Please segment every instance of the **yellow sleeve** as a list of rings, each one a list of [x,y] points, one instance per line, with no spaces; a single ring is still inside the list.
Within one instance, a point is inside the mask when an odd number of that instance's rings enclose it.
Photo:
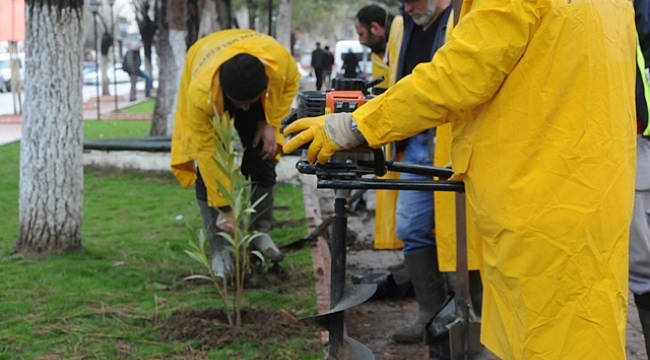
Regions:
[[[187,92],[191,78],[192,51],[190,50],[185,61],[184,69],[182,73],[177,96],[177,103],[171,145],[171,166],[172,172],[182,186],[186,188],[192,185],[196,179],[195,166],[193,157],[192,140],[192,135],[189,127],[187,113]]]
[[[372,69],[372,79],[376,79],[380,76],[384,76],[384,80],[380,83],[376,85],[377,87],[388,88],[389,84],[389,70],[388,66],[380,56],[375,53],[371,53]]]
[[[199,168],[207,190],[208,204],[214,207],[227,206],[227,202],[218,192],[217,181],[221,179],[228,187],[231,181],[217,169],[214,159],[216,148],[213,137],[214,133],[212,122],[215,113],[207,113],[198,106],[196,102],[208,100],[203,96],[202,98],[196,90],[200,86],[211,86],[201,83],[207,81],[211,83],[211,79],[193,78],[194,54],[192,47],[188,54],[179,86],[176,115],[172,143],[172,169],[176,177],[183,186],[187,188],[196,181],[196,165]]]
[[[468,1],[463,8],[471,6],[471,10],[462,18],[452,34],[453,39],[437,51],[432,61],[418,65],[410,76],[403,78],[382,95],[372,100],[354,112],[353,117],[371,147],[377,147],[390,142],[406,138],[449,121],[449,115],[473,108],[485,102],[495,94],[504,80],[520,59],[539,21],[539,15],[532,1],[518,0],[478,0],[472,6]]]
[[[283,119],[289,114],[293,100],[299,88],[300,75],[295,64],[295,60],[287,52],[288,59],[283,63],[280,71],[284,71],[282,79],[275,84],[271,84],[269,91],[269,96],[272,97],[270,110],[267,114],[267,123],[273,126],[276,131],[276,141],[281,147],[284,143],[284,137],[279,130]]]
[[[387,48],[388,56],[389,74],[388,78],[389,86],[391,86],[396,83],[397,69],[399,65],[399,54],[400,54],[403,37],[403,20],[402,16],[396,16],[393,21],[391,26],[390,31]]]

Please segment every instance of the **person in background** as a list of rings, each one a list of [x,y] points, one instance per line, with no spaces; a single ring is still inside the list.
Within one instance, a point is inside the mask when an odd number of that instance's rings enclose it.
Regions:
[[[271,37],[248,29],[231,29],[220,31],[207,36],[196,42],[188,51],[178,93],[178,102],[172,140],[172,172],[185,188],[195,183],[196,198],[210,244],[217,270],[228,276],[234,271],[227,240],[217,234],[221,231],[232,231],[232,229],[218,227],[226,217],[231,217],[232,213],[227,201],[218,190],[217,181],[228,182],[226,175],[221,172],[213,159],[216,152],[214,141],[215,132],[211,122],[214,116],[234,118],[234,124],[245,150],[242,157],[241,172],[253,182],[254,190],[251,201],[258,204],[249,229],[263,233],[251,242],[251,247],[261,253],[267,261],[278,262],[284,257],[268,234],[272,227],[276,173],[275,168],[284,139],[279,130],[282,120],[289,113],[291,104],[298,89],[300,76],[292,56],[281,44]]]
[[[447,278],[439,269],[436,241],[434,234],[434,208],[433,191],[409,191],[399,190],[395,214],[396,236],[404,242],[403,250],[405,262],[418,303],[419,310],[417,319],[411,324],[398,329],[391,336],[393,340],[399,343],[418,343],[423,341],[425,327],[446,302],[448,293]],[[395,79],[398,80],[410,74],[418,64],[429,62],[437,50],[445,43],[446,29],[451,12],[451,0],[412,0],[403,3],[401,10],[404,21],[403,37],[398,58],[394,59],[397,63]],[[424,131],[409,138],[396,143],[397,152],[403,152],[402,162],[420,166],[432,166],[435,134],[431,131]],[[405,180],[417,180],[424,181],[431,180],[431,176],[402,173],[400,179]],[[410,121],[417,121],[416,117]]]
[[[334,64],[334,55],[330,51],[329,46],[325,46],[323,56],[323,69],[322,74],[325,85],[326,90],[330,89],[331,84],[331,80],[332,67]]]
[[[633,216],[630,231],[629,286],[634,298],[643,332],[647,354],[650,354],[650,212],[650,128],[649,124],[650,104],[650,88],[646,74],[646,69],[650,63],[650,0],[634,0],[635,15],[635,21],[639,42],[637,54],[636,101],[637,128],[636,143],[637,148],[635,194]]]
[[[360,43],[370,48],[372,53],[371,58],[374,77],[384,76],[385,80],[376,86],[379,88],[387,88],[396,82],[398,58],[403,36],[403,18],[399,15],[395,16],[380,6],[373,4],[365,6],[358,11],[355,20],[355,27]],[[390,190],[376,190],[375,230],[374,249],[398,249],[403,247],[403,243],[396,235],[395,211],[398,192]],[[399,173],[389,172],[381,179],[399,179]],[[384,149],[387,157],[391,158],[396,155],[390,152],[394,149],[389,146]],[[403,268],[403,264],[399,264],[397,268]]]
[[[324,52],[319,41],[316,44],[316,50],[312,51],[311,58],[311,65],[314,70],[314,73],[316,77],[316,90],[319,91],[321,90],[323,79],[323,70]]]
[[[139,76],[145,79],[145,96],[150,98],[153,80],[152,76],[141,68],[140,43],[138,42],[133,42],[123,58],[122,70],[129,74],[131,83],[130,96],[130,101],[136,101],[136,87]]]
[[[446,123],[452,123],[453,139],[451,147],[453,178],[464,182],[467,202],[481,237],[478,245],[483,286],[481,342],[500,359],[626,359],[629,239],[634,200],[636,129],[635,86],[636,40],[633,5],[628,0],[613,0],[607,2],[478,0],[463,2],[459,20],[448,41],[429,62],[416,65],[411,74],[352,113],[337,113],[297,120],[283,131],[295,135],[283,148],[287,154],[310,142],[306,161],[324,163],[333,153],[366,143],[373,149]]]
[[[363,7],[357,12],[354,25],[361,44],[370,48],[371,52],[372,69],[374,79],[384,75],[384,80],[376,86],[385,89],[391,84],[395,82],[395,78],[390,77],[391,73],[396,74],[397,56],[401,45],[403,29],[403,21],[402,16],[397,16],[378,5],[372,4]]]
[[[342,64],[343,76],[345,78],[353,78],[351,79],[357,78],[361,70],[359,66],[359,60],[353,52],[351,48],[349,48],[347,53],[342,54],[343,66]]]

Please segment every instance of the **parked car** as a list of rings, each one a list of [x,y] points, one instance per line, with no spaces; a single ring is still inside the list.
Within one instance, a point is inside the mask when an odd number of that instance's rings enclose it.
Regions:
[[[109,65],[107,68],[107,76],[110,83],[115,83],[130,82],[130,77],[126,72],[122,70],[122,64],[118,62],[115,66],[115,72],[113,69],[113,65]],[[89,70],[91,71],[84,73],[83,78],[84,84],[88,84],[92,85],[97,83],[97,78],[101,84],[102,79],[101,71],[98,75],[96,71]]]
[[[0,54],[0,92],[11,91],[11,82],[12,74],[10,66],[11,62],[9,53]],[[19,53],[17,59],[19,68],[19,72],[22,82],[24,79],[24,53]]]
[[[84,63],[83,61],[82,73],[84,76],[88,73],[96,71],[97,69],[98,64],[94,63],[96,62],[91,62],[85,61]]]

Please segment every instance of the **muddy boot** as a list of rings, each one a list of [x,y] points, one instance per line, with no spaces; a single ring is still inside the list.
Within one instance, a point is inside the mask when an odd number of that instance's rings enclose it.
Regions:
[[[209,240],[209,244],[212,255],[212,271],[219,277],[223,277],[230,278],[234,273],[234,263],[231,250],[231,247],[227,240],[218,234],[221,230],[217,227],[216,223],[218,216],[218,211],[208,205],[206,201],[201,200],[197,200],[200,214],[202,218],[206,235]]]
[[[638,295],[634,294],[635,305],[636,304],[641,325],[645,340],[645,344],[647,353],[650,358],[650,292],[642,295]]]
[[[424,341],[424,331],[426,326],[429,322],[445,303],[447,298],[447,291],[445,282],[445,278],[438,268],[437,254],[435,247],[413,254],[405,254],[405,259],[419,308],[418,316],[415,322],[409,326],[398,329],[391,337],[396,343],[418,343]]]
[[[447,286],[448,292],[450,293],[454,293],[457,291],[455,290],[456,284],[456,272],[445,272],[444,274]]]
[[[482,314],[482,307],[483,291],[482,282],[479,270],[470,270],[469,273],[470,297],[473,309],[476,316],[480,318]]]
[[[449,334],[447,333],[429,342],[429,360],[446,360],[451,359],[451,349],[449,341]]]
[[[251,247],[261,253],[266,261],[274,262],[278,262],[283,259],[283,255],[268,234],[271,230],[273,219],[274,193],[274,187],[263,187],[257,186],[254,190],[251,201],[253,204],[265,194],[267,194],[255,208],[256,212],[252,216],[250,228],[263,234],[254,239],[251,243]]]

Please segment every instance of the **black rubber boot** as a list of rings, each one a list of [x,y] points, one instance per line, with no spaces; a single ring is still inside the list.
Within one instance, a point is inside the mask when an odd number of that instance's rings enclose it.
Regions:
[[[256,212],[252,214],[250,229],[258,231],[263,234],[254,239],[251,243],[251,247],[260,252],[266,261],[274,262],[278,262],[283,259],[283,255],[268,234],[272,228],[273,218],[274,196],[274,187],[264,187],[256,186],[253,192],[251,200],[253,204],[259,200],[262,196],[266,195],[255,208]]]
[[[480,318],[482,314],[482,310],[483,288],[480,273],[478,270],[470,270],[469,273],[470,297],[475,315]]]
[[[405,254],[405,260],[419,307],[418,317],[414,323],[408,326],[399,329],[391,336],[394,341],[400,343],[421,343],[424,339],[424,335],[425,327],[446,302],[447,296],[447,289],[444,275],[439,271],[436,248],[435,247],[413,254]]]
[[[436,338],[432,341],[428,341],[429,343],[429,360],[447,360],[451,359],[451,350],[449,341],[449,337],[448,333]]]
[[[218,211],[208,205],[206,201],[201,200],[197,200],[199,210],[203,223],[205,232],[208,239],[210,248],[212,255],[212,269],[215,274],[220,277],[230,278],[234,273],[234,263],[231,250],[231,247],[227,240],[219,235],[218,234],[221,230],[217,227],[216,223],[218,216]]]
[[[634,294],[634,298],[637,308],[645,340],[646,352],[650,358],[650,292],[642,295],[638,295]]]

